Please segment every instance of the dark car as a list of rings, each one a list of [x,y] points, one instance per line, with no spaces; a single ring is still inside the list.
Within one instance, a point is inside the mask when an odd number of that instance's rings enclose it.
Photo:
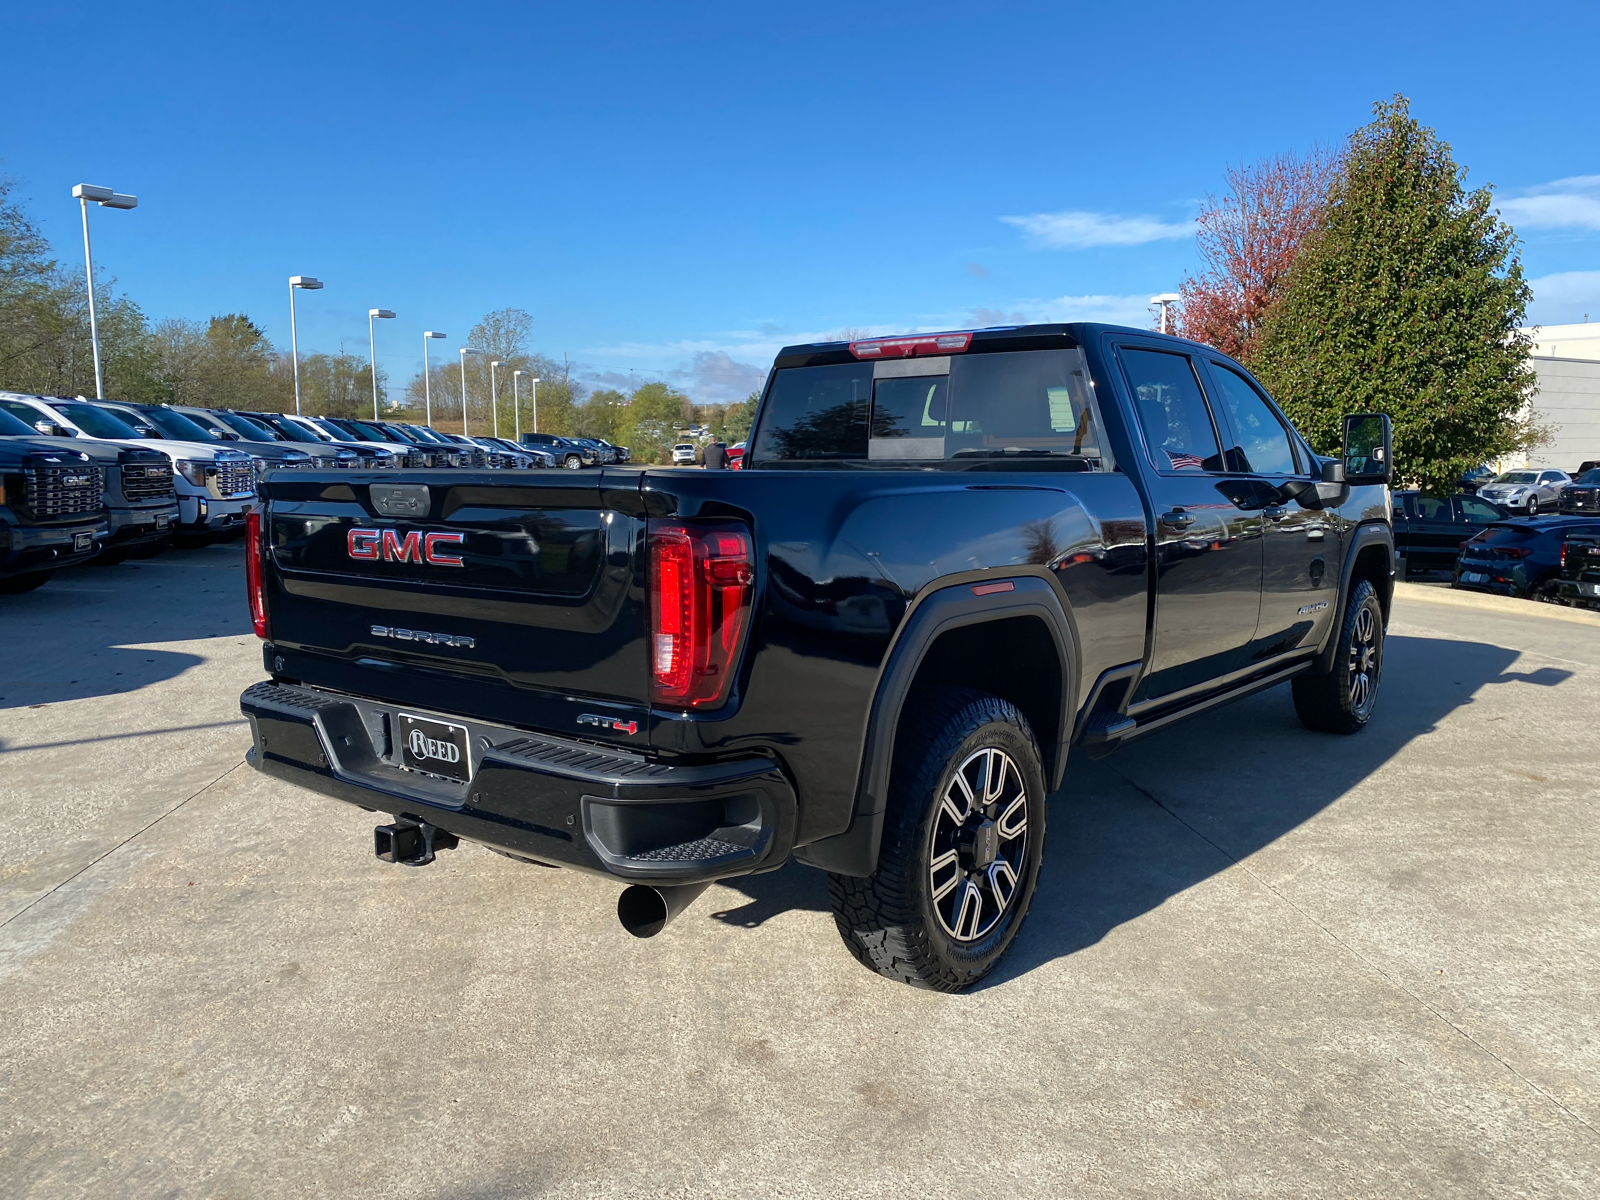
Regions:
[[[1513,518],[1492,523],[1464,543],[1454,569],[1453,586],[1548,602],[1555,602],[1559,596],[1562,545],[1569,535],[1600,534],[1600,519],[1560,516],[1527,518]]]
[[[1562,545],[1560,580],[1558,586],[1558,600],[1568,605],[1600,611],[1600,533],[1581,533],[1569,532]]]
[[[1473,495],[1459,494],[1448,497],[1437,497],[1403,490],[1393,492],[1393,512],[1395,548],[1406,574],[1421,574],[1434,571],[1451,571],[1464,542],[1488,525],[1511,516],[1511,510]]]
[[[623,883],[617,915],[634,935],[652,936],[715,880],[778,869],[792,857],[827,872],[836,924],[856,960],[892,979],[953,992],[991,971],[1019,929],[1040,875],[1049,794],[1060,786],[1070,753],[1101,754],[1174,721],[1283,682],[1302,723],[1323,733],[1357,734],[1375,713],[1393,577],[1387,417],[1347,416],[1343,460],[1318,457],[1244,367],[1207,346],[1142,330],[1062,323],[786,347],[775,360],[740,472],[605,466],[589,473],[412,471],[399,486],[331,472],[274,472],[252,521],[245,579],[267,678],[242,694],[257,770],[392,818],[374,833],[379,858],[419,866],[466,838],[522,859],[592,872]],[[1251,730],[1230,733],[1247,753]]]
[[[17,435],[0,437],[0,594],[12,595],[30,591],[46,582],[58,569],[88,560],[99,554],[108,534],[103,472],[88,452],[52,438],[29,440]]]
[[[1600,513],[1600,467],[1592,467],[1576,476],[1572,483],[1562,489],[1559,499],[1559,511],[1564,514],[1577,514]]]
[[[522,444],[545,450],[556,455],[559,465],[574,470],[587,466],[595,466],[600,464],[600,452],[596,447],[584,445],[576,440],[545,433],[524,432],[521,438]]]

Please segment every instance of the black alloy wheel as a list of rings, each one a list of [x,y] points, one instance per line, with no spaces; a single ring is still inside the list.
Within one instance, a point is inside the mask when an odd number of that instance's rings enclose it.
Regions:
[[[955,992],[970,986],[992,971],[1016,935],[1026,915],[1036,887],[1044,846],[1046,801],[1041,755],[1025,716],[1006,700],[969,689],[944,687],[914,701],[900,724],[877,870],[868,878],[831,874],[830,895],[839,933],[854,956],[866,967],[889,978],[932,990]]]
[[[1383,611],[1371,582],[1359,579],[1353,584],[1339,629],[1332,670],[1325,673],[1303,673],[1294,677],[1291,684],[1295,711],[1304,725],[1313,730],[1345,734],[1358,733],[1369,722],[1377,702],[1383,658],[1384,624]]]

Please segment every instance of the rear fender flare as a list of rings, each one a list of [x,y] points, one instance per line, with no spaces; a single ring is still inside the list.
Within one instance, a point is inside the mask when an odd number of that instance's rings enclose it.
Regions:
[[[913,606],[892,642],[879,676],[865,732],[852,820],[846,831],[796,849],[795,857],[810,865],[847,875],[868,876],[875,872],[886,806],[898,724],[919,669],[939,636],[958,628],[1019,617],[1036,617],[1044,624],[1054,643],[1060,667],[1061,691],[1056,728],[1034,730],[1047,757],[1048,785],[1052,791],[1060,785],[1075,723],[1079,657],[1076,623],[1054,580],[1026,571],[999,578],[988,572],[930,590]],[[1012,591],[974,595],[974,587],[1010,581]]]

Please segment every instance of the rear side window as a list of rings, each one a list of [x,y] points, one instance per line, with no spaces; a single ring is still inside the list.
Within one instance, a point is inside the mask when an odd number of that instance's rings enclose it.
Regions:
[[[873,381],[873,363],[785,369],[777,372],[762,412],[760,429],[750,452],[754,465],[780,462],[867,459],[868,413]]]
[[[1159,470],[1188,471],[1220,471],[1224,469],[1218,438],[1193,365],[1188,356],[1167,352],[1122,348],[1119,353],[1134,401],[1134,406],[1154,462]]]
[[[1261,396],[1242,375],[1221,363],[1211,362],[1211,376],[1216,384],[1219,401],[1231,418],[1240,440],[1240,448],[1247,460],[1244,468],[1252,473],[1290,475],[1298,473],[1299,469],[1291,440],[1286,430]]]
[[[1448,500],[1443,498],[1424,496],[1417,496],[1414,501],[1418,519],[1427,521],[1448,522],[1453,521]]]

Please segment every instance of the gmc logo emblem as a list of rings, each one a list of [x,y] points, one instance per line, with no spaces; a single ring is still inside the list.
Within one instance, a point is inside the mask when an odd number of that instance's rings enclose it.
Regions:
[[[464,542],[464,534],[457,532],[409,532],[402,537],[397,529],[350,528],[347,535],[347,549],[349,557],[356,560],[412,563],[461,568],[464,564],[460,556],[442,552],[441,547],[458,547]]]

